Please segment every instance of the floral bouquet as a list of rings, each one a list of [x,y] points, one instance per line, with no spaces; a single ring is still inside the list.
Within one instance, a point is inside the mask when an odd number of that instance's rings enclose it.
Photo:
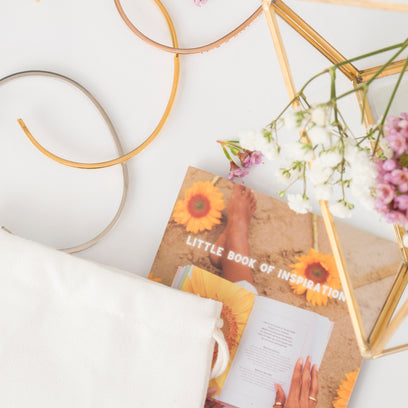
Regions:
[[[354,206],[348,195],[348,191],[367,208],[375,209],[383,215],[387,221],[408,228],[408,113],[403,113],[399,116],[390,116],[389,111],[397,90],[408,65],[407,58],[395,85],[387,106],[378,123],[368,128],[363,135],[354,135],[338,105],[339,100],[353,93],[359,93],[362,97],[362,121],[365,114],[367,93],[370,85],[381,73],[408,45],[408,40],[402,43],[339,63],[325,70],[311,78],[272,122],[262,129],[243,132],[239,135],[239,140],[219,141],[230,164],[229,179],[241,178],[247,174],[252,166],[261,163],[264,157],[271,160],[281,159],[281,165],[275,174],[276,181],[285,186],[279,193],[280,197],[287,197],[289,207],[299,213],[308,213],[312,208],[307,191],[307,184],[311,181],[316,199],[328,201],[332,215],[342,218],[349,217]],[[399,49],[369,80],[340,95],[336,91],[336,71],[342,65],[390,50]],[[330,100],[317,105],[311,105],[306,96],[306,89],[311,82],[325,73],[330,75]],[[293,142],[282,143],[279,139],[282,128],[299,131],[299,138]],[[303,194],[288,194],[289,188],[297,182],[303,183]]]
[[[408,113],[402,113],[399,117],[393,116],[389,116],[386,121],[384,128],[385,137],[388,145],[384,151],[387,158],[377,160],[377,177],[375,205],[375,209],[382,214],[388,222],[397,224],[408,228]]]

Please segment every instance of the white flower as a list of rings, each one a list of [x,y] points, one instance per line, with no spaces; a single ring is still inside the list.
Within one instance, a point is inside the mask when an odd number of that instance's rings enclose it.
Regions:
[[[358,186],[366,186],[370,188],[374,186],[376,183],[377,174],[378,172],[375,164],[366,150],[355,148],[349,156],[347,160],[349,161],[351,170],[351,175],[354,183]]]
[[[347,204],[342,201],[338,201],[338,202],[328,205],[330,210],[333,215],[339,218],[347,218],[351,217],[351,211]]]
[[[314,187],[314,191],[316,199],[328,201],[329,200],[333,197],[333,187],[329,184],[319,184]]]
[[[353,180],[351,184],[351,188],[350,188],[353,195],[366,209],[370,209],[370,210],[374,209],[375,202],[375,198],[372,193],[372,189],[370,187],[362,185],[357,185]]]
[[[238,136],[240,141],[241,146],[245,149],[252,151],[260,151],[260,149],[266,141],[263,135],[263,130],[259,130],[249,129],[251,130],[240,131]]]
[[[306,214],[306,213],[311,211],[312,207],[309,199],[300,194],[289,194],[287,195],[288,203],[289,207],[294,211],[301,214]]]
[[[386,158],[389,159],[393,157],[394,153],[393,151],[390,147],[388,141],[383,137],[381,137],[379,143],[379,145]]]
[[[326,125],[327,118],[326,111],[325,109],[321,107],[316,107],[318,108],[314,108],[311,113],[311,118],[314,123],[318,126],[323,127]]]
[[[276,159],[279,156],[279,152],[277,144],[273,141],[269,142],[264,139],[265,143],[261,146],[259,151],[264,155],[267,159],[272,160]]]
[[[314,154],[312,147],[308,144],[307,144],[300,142],[291,142],[287,144],[286,143],[285,148],[287,158],[293,161],[305,161],[307,162],[312,160],[314,155]]]
[[[300,128],[302,123],[302,116],[303,115],[299,114],[299,111],[293,110],[288,110],[284,118],[284,123],[287,128],[287,129],[292,130]]]
[[[284,185],[287,186],[292,183],[299,179],[301,177],[302,173],[301,171],[296,169],[288,170],[284,168],[281,168],[276,170],[275,175],[275,180],[279,183]]]
[[[315,126],[306,132],[313,146],[320,144],[326,145],[330,143],[330,139],[328,130],[326,128],[318,126]]]
[[[332,170],[330,168],[323,166],[323,165],[319,159],[316,159],[312,162],[312,166],[309,173],[310,178],[313,184],[317,185],[319,184],[323,184],[327,181],[328,181],[332,174]]]
[[[343,141],[345,146],[344,155],[346,159],[350,164],[354,162],[360,150],[356,144],[356,142],[354,138],[349,137],[347,138],[343,138]]]
[[[277,182],[286,186],[290,184],[291,182],[291,174],[285,171],[285,169],[281,168],[279,169],[277,169],[275,173],[275,179]]]
[[[374,187],[376,183],[377,174],[377,170],[374,164],[371,165],[358,167],[356,166],[351,168],[351,177],[356,188],[363,187],[365,186],[369,188]]]
[[[337,166],[343,160],[343,156],[337,151],[323,151],[319,158],[321,162],[324,167],[328,167],[333,168]]]

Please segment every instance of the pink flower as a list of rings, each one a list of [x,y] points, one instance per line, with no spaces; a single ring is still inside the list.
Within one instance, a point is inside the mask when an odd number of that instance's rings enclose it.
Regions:
[[[228,177],[229,180],[233,180],[235,178],[241,178],[245,176],[250,173],[246,170],[241,168],[234,163],[236,162],[230,161],[230,171]]]
[[[399,121],[398,126],[400,131],[403,131],[407,132],[408,130],[408,120],[404,119],[403,119]]]
[[[381,184],[377,185],[377,198],[384,202],[385,204],[389,204],[395,197],[396,196],[395,191],[395,187],[392,186],[388,184]]]
[[[375,210],[383,214],[385,214],[389,212],[389,208],[388,207],[381,199],[377,198],[375,200],[374,206]]]
[[[394,202],[394,206],[396,206],[399,210],[403,210],[404,211],[408,210],[408,195],[406,194],[405,194],[395,197]]]
[[[382,169],[386,171],[390,171],[394,170],[397,166],[397,165],[396,161],[392,159],[387,159],[389,160],[385,160],[382,164]]]
[[[403,154],[407,152],[407,147],[408,147],[406,138],[400,133],[398,133],[393,129],[386,137],[392,150],[394,151],[397,156],[401,156]]]
[[[383,128],[384,130],[384,132],[388,133],[390,130],[397,127],[400,120],[400,118],[399,117],[390,115],[390,116],[387,117]]]
[[[408,191],[408,169],[404,168],[405,169],[396,169],[386,175],[390,174],[390,179],[391,183],[392,183],[398,187],[399,192],[403,192],[404,193]]]
[[[376,165],[378,171],[377,176],[376,197],[374,205],[376,210],[381,213],[388,222],[396,224],[408,228],[408,169],[406,157],[400,157],[408,152],[408,113],[404,113],[399,116],[391,116],[387,117],[384,127],[384,135],[388,143],[394,154],[393,159],[381,160],[377,160]]]
[[[389,213],[385,214],[385,219],[390,223],[399,224],[397,225],[403,226],[407,226],[408,224],[408,219],[405,214],[402,213],[398,211],[390,211]]]
[[[263,156],[261,152],[257,151],[253,151],[243,157],[242,161],[243,165],[245,168],[249,168],[256,164],[260,164],[262,161]]]
[[[194,2],[197,6],[202,7],[200,6],[204,4],[208,1],[206,0],[194,0]]]

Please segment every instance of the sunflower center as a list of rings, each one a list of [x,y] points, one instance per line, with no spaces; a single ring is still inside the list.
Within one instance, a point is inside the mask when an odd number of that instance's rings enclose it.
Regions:
[[[316,283],[322,283],[326,282],[329,273],[328,272],[320,263],[310,263],[305,270],[305,274],[308,279],[313,281]]]
[[[224,304],[222,309],[221,316],[222,320],[223,318],[224,324],[222,330],[230,351],[238,345],[237,337],[238,333],[238,325],[234,315],[231,308]]]
[[[204,217],[209,213],[210,209],[210,202],[207,197],[201,194],[197,194],[193,196],[192,196],[188,203],[188,208],[189,212],[192,216],[196,218],[200,218]]]

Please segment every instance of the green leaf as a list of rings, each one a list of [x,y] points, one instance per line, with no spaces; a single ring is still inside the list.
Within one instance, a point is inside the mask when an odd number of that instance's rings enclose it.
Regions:
[[[235,156],[237,156],[240,152],[241,151],[237,148],[232,146],[229,146],[230,150],[231,153]]]
[[[405,153],[401,155],[399,159],[400,164],[405,168],[407,168],[408,166],[408,154],[406,153]]]

